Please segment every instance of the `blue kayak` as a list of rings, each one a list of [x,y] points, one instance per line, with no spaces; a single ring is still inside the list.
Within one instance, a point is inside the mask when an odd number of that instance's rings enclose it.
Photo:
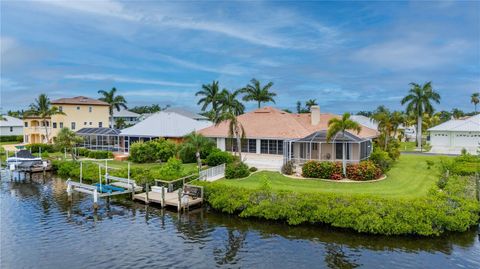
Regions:
[[[98,191],[100,192],[107,193],[117,192],[121,192],[125,190],[124,188],[108,185],[103,184],[101,185],[98,183],[96,183],[95,186],[96,186]]]

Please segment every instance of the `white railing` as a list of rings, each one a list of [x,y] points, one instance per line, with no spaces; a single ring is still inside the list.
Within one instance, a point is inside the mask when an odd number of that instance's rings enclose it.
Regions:
[[[225,164],[222,164],[220,165],[200,171],[199,176],[199,180],[208,181],[214,181],[222,178],[225,177]]]

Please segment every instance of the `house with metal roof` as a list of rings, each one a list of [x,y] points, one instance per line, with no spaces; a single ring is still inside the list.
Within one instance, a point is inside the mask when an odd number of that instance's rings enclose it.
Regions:
[[[139,119],[141,115],[123,108],[119,110],[114,109],[113,112],[113,121],[116,126],[118,121],[122,120],[124,124],[128,126],[134,125],[140,121]],[[110,127],[114,128],[111,126],[110,126]]]
[[[369,157],[372,150],[372,139],[380,134],[376,130],[363,125],[360,133],[347,131],[344,136],[339,134],[330,141],[325,140],[329,120],[341,116],[328,113],[320,113],[320,106],[311,106],[311,113],[293,114],[270,107],[264,107],[241,115],[237,117],[245,132],[245,139],[242,139],[241,150],[246,163],[252,166],[264,169],[278,170],[284,162],[289,161],[301,164],[309,160],[336,161],[342,160],[344,143],[346,148],[345,152],[347,162],[358,162]],[[199,133],[216,140],[218,149],[234,152],[238,149],[234,139],[229,136],[229,129],[228,122],[223,122],[218,125],[202,129]]]
[[[23,127],[24,125],[22,120],[9,116],[5,115],[1,115],[0,124],[0,136],[22,136],[23,134]]]
[[[430,138],[429,142],[432,147],[430,151],[434,153],[455,154],[460,154],[463,149],[472,154],[476,154],[478,149],[480,148],[480,114],[463,119],[453,119],[431,128],[427,130],[430,134]]]
[[[125,152],[128,152],[130,144],[139,141],[146,141],[158,138],[164,138],[178,142],[182,140],[184,136],[192,132],[211,126],[213,124],[207,118],[187,110],[176,108],[172,108],[152,114],[147,118],[131,127],[123,129],[119,135],[121,144]]]

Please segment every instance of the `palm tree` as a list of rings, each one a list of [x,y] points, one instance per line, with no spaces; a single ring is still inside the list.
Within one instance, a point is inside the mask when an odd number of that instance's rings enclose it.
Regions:
[[[114,128],[113,109],[115,108],[119,112],[121,107],[125,109],[127,109],[126,103],[127,103],[125,99],[122,95],[116,95],[114,94],[118,91],[117,90],[114,86],[110,91],[99,90],[98,93],[102,95],[102,97],[98,99],[109,104],[110,124],[110,128]]]
[[[48,128],[48,123],[47,119],[54,115],[66,115],[65,113],[59,110],[57,106],[52,106],[50,100],[46,94],[40,94],[38,98],[36,99],[34,103],[30,104],[29,110],[25,112],[25,116],[34,115],[40,117],[42,121],[42,123],[45,128],[45,136],[47,143],[50,143]]]
[[[184,139],[181,150],[190,152],[194,151],[195,153],[196,158],[198,167],[198,171],[200,171],[202,166],[200,152],[212,144],[212,141],[202,135],[195,132],[191,132],[191,133],[185,136]]]
[[[220,92],[219,82],[217,81],[213,81],[212,84],[203,84],[202,86],[202,90],[196,92],[195,96],[203,96],[197,103],[197,105],[202,105],[201,111],[205,111],[210,104],[212,107],[212,111],[216,113],[219,103],[221,91]]]
[[[341,118],[333,118],[329,120],[328,125],[327,138],[327,142],[330,142],[333,137],[337,136],[337,134],[341,133],[343,138],[345,137],[345,130],[352,130],[357,132],[357,135],[361,130],[360,124],[350,119],[350,114],[345,112]],[[342,163],[343,173],[346,177],[346,160],[345,141],[343,141],[342,146]]]
[[[477,106],[480,102],[480,93],[476,92],[478,93],[473,93],[471,96],[471,103],[473,103],[475,108],[475,115],[477,112]]]
[[[318,105],[317,101],[315,100],[317,99],[310,99],[306,101],[305,105],[308,111],[310,111],[311,107],[314,106]]]
[[[273,86],[273,82],[270,82],[266,84],[266,85],[262,87],[260,83],[257,79],[253,78],[252,80],[251,78],[251,84],[249,84],[244,88],[241,91],[246,94],[243,98],[244,101],[256,101],[258,105],[258,108],[260,108],[262,103],[272,102],[275,103],[274,97],[276,96],[276,93],[269,91],[272,86]]]
[[[70,151],[72,157],[72,161],[76,159],[73,149],[75,146],[83,141],[83,138],[79,136],[73,131],[72,131],[67,128],[62,128],[58,134],[56,138],[55,143],[56,144],[58,148],[64,148]]]
[[[432,89],[431,82],[428,82],[422,85],[414,83],[410,83],[411,87],[409,94],[402,99],[401,102],[402,105],[407,104],[407,113],[413,113],[417,118],[417,147],[421,148],[422,144],[422,118],[424,113],[432,114],[434,110],[431,101],[438,103],[440,103],[440,95]]]
[[[245,137],[245,131],[242,125],[238,120],[238,116],[244,113],[245,106],[238,100],[238,96],[241,92],[241,90],[230,92],[228,90],[224,89],[221,94],[221,98],[219,102],[218,112],[215,117],[213,121],[216,126],[225,121],[229,122],[228,123],[229,131],[229,136],[235,138],[237,143],[237,151],[241,161],[241,139]]]
[[[403,123],[404,127],[403,125],[404,129],[406,126],[404,124],[406,120],[406,115],[401,111],[394,111],[391,115],[391,119],[393,131],[393,137],[396,138],[397,136],[398,130],[401,124],[402,125]]]
[[[381,107],[378,108],[376,113],[371,117],[378,123],[378,128],[380,132],[384,135],[384,150],[386,150],[388,146],[388,142],[390,135],[391,137],[391,132],[394,128],[394,124],[392,118],[392,113],[387,109],[386,108],[380,109]]]
[[[463,111],[457,108],[453,108],[455,109],[452,109],[452,113],[451,113],[453,118],[456,119],[458,119],[464,116],[466,114]]]

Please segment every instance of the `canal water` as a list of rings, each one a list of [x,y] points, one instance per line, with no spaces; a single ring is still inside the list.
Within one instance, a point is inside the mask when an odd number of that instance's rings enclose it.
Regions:
[[[214,212],[208,209],[197,209],[184,214],[163,210],[157,207],[140,204],[123,198],[106,201],[102,199],[99,210],[95,213],[92,209],[92,198],[85,195],[75,194],[71,203],[67,200],[65,180],[57,179],[45,179],[39,174],[31,180],[13,182],[4,176],[0,184],[0,268],[97,268],[296,268],[480,268],[480,244],[477,230],[446,235],[438,238],[390,237],[364,235],[322,226],[304,226],[292,227],[281,223],[244,219]]]

